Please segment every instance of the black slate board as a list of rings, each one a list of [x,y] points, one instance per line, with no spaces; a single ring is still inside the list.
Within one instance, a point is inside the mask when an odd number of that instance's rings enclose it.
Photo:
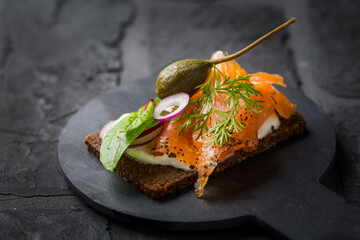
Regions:
[[[196,197],[192,187],[159,200],[151,200],[123,180],[121,176],[104,169],[98,159],[89,153],[82,141],[87,134],[98,131],[105,122],[127,112],[134,111],[154,96],[155,77],[150,77],[115,88],[88,103],[77,113],[73,116],[64,129],[59,142],[58,151],[59,160],[64,173],[74,189],[89,205],[110,216],[143,225],[165,229],[186,230],[201,230],[226,228],[247,223],[254,223],[279,235],[299,239],[311,239],[325,237],[360,237],[360,210],[346,204],[343,199],[319,183],[319,179],[332,161],[335,153],[335,138],[333,130],[328,121],[312,102],[293,89],[280,89],[298,106],[298,110],[304,115],[308,125],[304,135],[281,144],[277,147],[246,161],[211,178],[202,199]]]

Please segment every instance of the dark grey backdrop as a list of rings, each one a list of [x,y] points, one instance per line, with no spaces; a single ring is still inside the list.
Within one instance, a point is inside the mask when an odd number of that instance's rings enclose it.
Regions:
[[[182,233],[140,229],[136,226],[117,222],[90,209],[75,195],[64,178],[57,159],[57,146],[60,133],[69,118],[91,99],[114,86],[135,80],[157,72],[165,65],[172,61],[183,58],[207,58],[213,50],[220,49],[230,52],[238,50],[279,24],[293,16],[299,20],[287,30],[273,37],[237,60],[249,72],[264,71],[282,74],[290,87],[297,88],[316,103],[328,116],[335,129],[338,142],[335,165],[325,179],[326,185],[348,200],[351,205],[360,206],[360,139],[360,65],[359,18],[360,2],[355,0],[259,1],[195,1],[160,0],[154,1],[136,0],[132,1],[38,0],[8,1],[0,0],[0,239],[48,238],[97,239],[152,238],[159,239],[170,238],[177,239],[206,236],[211,239],[240,237],[249,238],[271,238],[265,231],[256,226],[248,226],[209,233]]]

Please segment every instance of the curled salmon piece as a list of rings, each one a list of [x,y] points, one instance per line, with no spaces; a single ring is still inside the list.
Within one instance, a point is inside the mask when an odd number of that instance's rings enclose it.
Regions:
[[[155,140],[155,144],[152,152],[155,155],[161,155],[165,154],[175,158],[190,169],[197,171],[198,177],[195,187],[195,191],[198,197],[202,196],[210,175],[211,175],[219,162],[224,161],[226,157],[238,150],[247,151],[253,151],[257,149],[259,141],[258,136],[258,130],[267,119],[276,111],[282,117],[289,118],[296,106],[271,84],[287,87],[280,75],[261,72],[249,74],[234,60],[215,65],[217,69],[227,78],[234,79],[239,76],[249,76],[249,82],[255,85],[254,88],[259,91],[262,95],[251,95],[249,98],[253,100],[260,100],[259,104],[264,108],[252,110],[247,109],[243,100],[239,99],[239,104],[241,108],[238,112],[236,116],[243,126],[240,131],[229,132],[230,136],[225,145],[213,144],[208,145],[211,138],[211,134],[204,134],[198,139],[199,132],[192,128],[180,135],[178,127],[184,122],[178,122],[171,120],[166,122],[162,131]],[[220,93],[215,97],[213,106],[216,110],[223,111],[230,110],[233,106],[233,102],[228,105],[224,104],[227,95]],[[211,116],[207,123],[206,123],[209,130],[220,120],[215,116]],[[224,57],[226,54],[221,51],[217,51],[212,55],[212,59]],[[214,72],[213,68],[205,81],[211,81]],[[201,97],[202,92],[197,92],[191,99],[197,99]],[[224,82],[224,76],[218,75],[220,82]],[[191,106],[187,111],[191,111]]]
[[[255,88],[261,92],[263,96],[264,95],[270,96],[270,99],[268,96],[265,101],[264,99],[265,105],[263,106],[268,107],[270,107],[268,103],[272,101],[275,103],[275,109],[278,114],[282,117],[286,119],[290,117],[293,112],[295,108],[295,105],[284,95],[273,86],[270,84],[260,84],[255,86]]]
[[[288,98],[275,88],[272,89],[275,91],[277,98],[276,97],[277,101],[276,108],[275,108],[278,114],[282,117],[288,119],[292,114],[295,108],[295,106]]]
[[[283,77],[277,74],[271,74],[264,72],[260,72],[256,73],[250,74],[251,75],[250,79],[249,79],[252,84],[276,84],[284,87],[288,86],[284,83]]]
[[[279,91],[274,87],[268,85],[273,84],[279,85],[283,87],[284,87],[288,86],[284,83],[283,77],[277,74],[271,74],[263,72],[259,72],[257,73],[249,74],[251,75],[250,79],[249,79],[252,84],[257,84],[262,86],[264,87],[257,87],[258,90],[263,91],[272,91],[273,100],[277,103],[275,109],[280,116],[286,119],[290,117],[292,113],[295,108],[295,105],[286,97]]]

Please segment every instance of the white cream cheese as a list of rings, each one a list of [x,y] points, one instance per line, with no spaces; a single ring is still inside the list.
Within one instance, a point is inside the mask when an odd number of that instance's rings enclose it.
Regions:
[[[174,158],[169,157],[165,154],[161,156],[155,156],[151,154],[151,149],[153,146],[153,142],[150,142],[149,144],[134,148],[128,148],[124,153],[129,156],[135,160],[142,163],[149,164],[155,164],[172,166],[176,168],[182,169],[187,171],[192,170]],[[274,130],[278,129],[280,126],[280,121],[278,115],[274,112],[261,126],[258,131],[258,140],[262,139],[268,135]],[[233,153],[226,157],[226,158],[233,156]]]
[[[259,129],[258,132],[258,139],[260,140],[264,138],[271,133],[273,132],[271,131],[278,129],[280,126],[280,121],[278,116],[274,111],[273,114],[267,119],[265,121]]]

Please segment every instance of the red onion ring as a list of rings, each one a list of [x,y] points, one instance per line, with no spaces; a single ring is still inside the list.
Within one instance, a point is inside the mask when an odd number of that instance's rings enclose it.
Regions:
[[[158,124],[154,126],[143,131],[139,136],[129,147],[136,147],[141,146],[147,144],[153,140],[154,140],[157,135],[162,131],[162,128],[164,123],[163,122],[159,122]],[[99,133],[99,137],[103,140],[103,139],[108,132],[122,119],[120,118],[118,119],[109,121],[102,127]]]
[[[129,147],[136,147],[147,144],[148,143],[155,139],[161,132],[163,128],[162,124],[161,126],[152,131],[146,135],[141,137],[139,136],[134,142],[133,141]]]
[[[158,120],[159,121],[166,121],[171,119],[181,114],[185,109],[188,104],[190,98],[188,94],[186,93],[181,92],[167,97],[161,100],[161,101],[155,108],[153,114],[154,119]],[[169,108],[172,109],[175,107],[179,107],[177,109],[169,113],[164,116],[160,115],[165,111],[168,111]]]
[[[149,134],[150,133],[154,131],[160,127],[165,123],[163,122],[158,122],[158,124],[152,127],[145,130],[140,134],[138,138],[142,137]]]
[[[129,145],[128,149],[129,148],[134,148],[138,147],[143,146],[153,141],[155,138],[154,139],[150,139],[150,140],[141,144],[133,144]]]

